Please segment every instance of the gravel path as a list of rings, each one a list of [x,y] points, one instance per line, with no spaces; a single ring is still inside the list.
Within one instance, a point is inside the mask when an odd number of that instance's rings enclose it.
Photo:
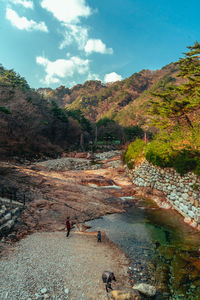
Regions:
[[[118,285],[127,285],[128,281],[127,275],[128,265],[129,262],[121,250],[104,239],[101,243],[97,243],[95,236],[89,235],[82,235],[72,232],[70,238],[67,239],[64,232],[46,232],[44,233],[36,233],[22,240],[14,245],[14,251],[0,258],[0,300],[19,300],[48,299],[58,299],[62,300],[66,299],[75,300],[100,300],[107,299],[104,285],[101,279],[101,275],[104,270],[110,270],[115,273]]]

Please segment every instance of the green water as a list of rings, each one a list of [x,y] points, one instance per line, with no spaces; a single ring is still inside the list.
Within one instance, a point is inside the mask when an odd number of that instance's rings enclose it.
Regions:
[[[134,207],[130,208],[125,213],[109,215],[99,219],[89,222],[93,230],[105,230],[109,238],[120,246],[129,256],[132,262],[130,273],[131,278],[136,282],[144,282],[155,285],[160,295],[155,299],[169,299],[173,300],[177,299],[200,300],[200,253],[198,250],[200,247],[200,234],[189,226],[184,223],[182,217],[174,211],[165,210],[157,207],[150,201],[140,199],[135,203]]]

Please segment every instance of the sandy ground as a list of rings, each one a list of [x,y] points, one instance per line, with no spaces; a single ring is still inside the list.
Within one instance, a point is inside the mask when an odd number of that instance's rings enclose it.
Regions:
[[[113,271],[118,281],[113,283],[113,288],[120,286],[129,286],[127,273],[129,264],[129,260],[121,250],[115,245],[110,242],[103,235],[102,243],[97,243],[95,235],[79,234],[72,231],[69,238],[65,238],[65,231],[62,232],[53,232],[35,233],[29,236],[17,243],[7,251],[7,254],[2,256],[0,260],[0,299],[18,300],[49,299],[58,299],[62,300],[66,299],[75,300],[100,300],[107,299],[107,295],[105,291],[105,286],[102,282],[101,276],[104,270],[108,270]],[[42,295],[41,290],[46,288],[46,292]]]

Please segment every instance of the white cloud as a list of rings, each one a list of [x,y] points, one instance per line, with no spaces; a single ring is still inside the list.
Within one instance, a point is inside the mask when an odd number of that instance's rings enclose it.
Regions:
[[[99,39],[89,39],[86,44],[84,49],[87,54],[91,54],[93,52],[97,52],[103,54],[113,54],[113,49],[111,48],[107,48],[105,44]]]
[[[111,72],[113,73],[106,74],[104,78],[104,82],[107,83],[112,82],[119,81],[123,79],[121,75],[120,75],[115,72]]]
[[[52,13],[56,19],[57,18],[60,21],[66,24],[76,24],[80,22],[80,17],[86,17],[86,18],[92,13],[90,7],[86,5],[85,0],[42,0],[41,5],[42,7]]]
[[[36,62],[41,65],[45,67],[45,72],[47,73],[44,82],[47,84],[56,83],[60,82],[60,80],[66,77],[71,77],[75,74],[79,74],[80,75],[87,73],[89,70],[89,60],[84,60],[78,57],[72,57],[69,59],[59,59],[55,61],[51,61],[44,57],[38,56],[40,57],[36,57]]]
[[[11,0],[9,1],[15,4],[19,4],[25,7],[25,8],[29,8],[33,9],[33,1],[25,0]]]
[[[72,25],[65,25],[66,30],[64,34],[64,39],[62,43],[60,44],[59,48],[62,49],[67,46],[71,44],[73,41],[74,40],[77,42],[79,50],[85,49],[84,48],[88,38],[88,31],[86,28],[82,27],[79,25],[74,25],[70,24]]]
[[[100,80],[100,78],[98,74],[93,73],[89,73],[87,79],[88,80]]]
[[[13,10],[9,8],[7,8],[6,13],[6,17],[11,23],[14,26],[21,30],[25,30],[30,31],[37,30],[41,31],[48,32],[47,26],[46,26],[44,22],[42,22],[38,23],[33,20],[29,20],[25,17],[19,17],[19,15]]]
[[[42,0],[41,5],[42,7],[52,13],[55,18],[61,22],[65,29],[64,35],[64,39],[58,48],[62,49],[76,41],[78,45],[79,50],[83,50],[88,39],[88,29],[85,27],[80,25],[80,18],[85,18],[89,17],[92,13],[91,8],[85,4],[85,0]]]
[[[62,49],[71,44],[75,41],[78,45],[78,50],[85,50],[86,54],[90,54],[93,52],[104,54],[113,54],[113,48],[107,48],[105,44],[99,39],[88,39],[88,28],[84,26],[80,25],[81,18],[88,18],[94,11],[86,4],[86,0],[41,0],[41,7],[52,13],[55,18],[62,24],[65,30],[64,35],[64,39],[58,48]]]

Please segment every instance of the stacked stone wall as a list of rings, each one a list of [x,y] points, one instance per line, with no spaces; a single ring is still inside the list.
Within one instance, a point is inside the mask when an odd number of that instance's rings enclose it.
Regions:
[[[0,242],[1,240],[1,239],[11,233],[18,221],[18,219],[19,219],[24,207],[21,202],[12,201],[12,204],[10,204],[10,199],[2,198],[0,196]]]
[[[154,166],[145,160],[140,165],[135,167],[133,170],[129,170],[129,174],[134,184],[140,187],[155,190],[161,191],[165,196],[166,201],[177,211],[184,217],[184,221],[188,223],[194,227],[200,230],[200,177],[192,173],[187,173],[186,175],[182,176],[173,169],[167,168],[164,169]]]

